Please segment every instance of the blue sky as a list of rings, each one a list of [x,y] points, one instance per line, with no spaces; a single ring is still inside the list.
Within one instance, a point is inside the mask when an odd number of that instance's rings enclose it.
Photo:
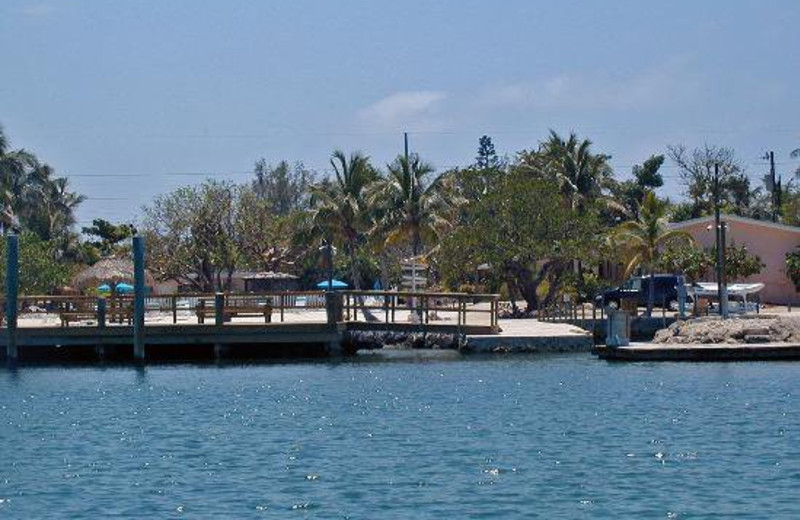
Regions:
[[[760,158],[767,149],[775,150],[779,172],[788,175],[798,164],[787,155],[800,144],[800,3],[795,0],[593,1],[386,1],[236,0],[227,1],[5,0],[0,4],[0,119],[14,146],[32,149],[89,198],[78,214],[82,226],[95,217],[128,221],[156,194],[202,179],[201,173],[243,181],[257,159],[300,161],[324,173],[332,149],[361,150],[383,165],[402,150],[402,131],[410,131],[411,148],[440,168],[471,162],[481,134],[490,134],[501,154],[535,146],[551,127],[562,133],[572,130],[593,140],[596,150],[611,154],[617,175],[625,177],[633,165],[677,142],[696,147],[705,143],[734,147],[754,180],[766,171]],[[669,194],[680,193],[674,165],[664,169]]]

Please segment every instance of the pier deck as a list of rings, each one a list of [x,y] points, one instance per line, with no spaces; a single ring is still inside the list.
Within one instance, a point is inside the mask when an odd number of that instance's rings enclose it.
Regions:
[[[779,343],[761,344],[667,344],[634,343],[624,347],[611,347],[599,346],[595,348],[595,353],[602,359],[613,361],[639,361],[643,362],[656,361],[755,361],[778,360],[800,360],[800,344]]]

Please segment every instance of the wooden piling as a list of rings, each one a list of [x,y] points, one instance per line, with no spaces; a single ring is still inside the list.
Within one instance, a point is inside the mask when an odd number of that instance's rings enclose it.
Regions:
[[[219,292],[214,295],[215,325],[217,327],[223,327],[225,318],[224,312],[225,304],[225,294]],[[214,343],[214,352],[216,360],[222,358],[224,347],[222,343]]]
[[[19,275],[19,236],[10,234],[7,238],[6,293],[6,315],[7,337],[6,358],[8,362],[12,364],[16,362],[18,358],[17,335],[18,303]]]
[[[97,326],[99,331],[106,329],[107,319],[107,301],[105,297],[98,297],[96,301],[97,319]],[[102,337],[100,337],[97,344],[95,346],[95,353],[100,361],[105,361],[105,347],[102,342]]]
[[[145,303],[145,274],[144,270],[145,258],[145,249],[144,238],[136,235],[133,239],[134,273],[134,313],[133,317],[134,333],[134,359],[142,362],[145,358],[145,332],[144,325]]]

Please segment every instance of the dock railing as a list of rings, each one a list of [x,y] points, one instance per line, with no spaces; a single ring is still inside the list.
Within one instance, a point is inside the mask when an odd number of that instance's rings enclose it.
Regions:
[[[452,326],[467,329],[485,329],[490,332],[498,332],[499,295],[485,294],[377,291],[334,291],[328,299],[341,309],[333,315],[335,321],[381,323],[389,325]],[[315,322],[330,322],[326,311],[326,293],[322,291],[294,291],[288,292],[240,293],[183,293],[160,295],[146,295],[145,300],[145,324],[177,325],[186,322],[204,324],[217,323],[217,298],[222,297],[222,323],[229,323],[235,318],[249,317],[254,318],[264,317],[267,323],[292,321]],[[20,295],[17,301],[17,310],[20,319],[55,315],[59,320],[47,320],[49,327],[132,325],[134,300],[132,295]],[[1,299],[2,315],[6,314],[5,299]],[[364,319],[364,310],[372,319]]]
[[[461,328],[485,328],[491,332],[498,332],[499,302],[500,296],[496,294],[484,294],[425,292],[365,291],[341,291],[344,302],[344,322],[352,322],[381,323],[389,325],[398,324],[417,324],[422,326],[439,325],[449,325]]]
[[[596,336],[602,333],[610,310],[603,305],[596,305],[592,302],[580,303],[566,301],[554,303],[543,308],[538,311],[538,321],[570,324],[591,332]],[[670,309],[666,299],[656,302],[651,316],[647,317],[644,308],[637,305],[635,301],[631,299],[622,301],[621,310],[627,311],[635,323],[644,322],[656,327],[665,328],[676,319],[677,313]]]
[[[120,324],[131,325],[134,299],[132,295],[115,294],[95,296],[87,295],[20,295],[16,303],[19,317],[55,315],[59,317],[61,326],[86,326]],[[297,291],[293,292],[248,293],[225,293],[223,310],[228,318],[248,314],[254,315],[267,309],[271,310],[269,322],[273,313],[280,322],[284,322],[288,311],[325,310],[325,297],[323,291]],[[208,318],[210,323],[214,323],[215,293],[178,293],[163,295],[149,295],[145,297],[146,323],[158,317],[161,324],[166,320],[176,325],[181,317],[197,317],[199,321]],[[6,300],[1,298],[2,318],[6,313]],[[320,321],[325,321],[324,315],[320,313]]]

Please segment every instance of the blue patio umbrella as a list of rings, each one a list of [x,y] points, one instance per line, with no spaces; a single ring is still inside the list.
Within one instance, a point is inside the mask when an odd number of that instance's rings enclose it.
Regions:
[[[336,289],[345,289],[349,287],[348,283],[335,279],[331,279],[330,284],[331,288]],[[329,286],[329,280],[320,281],[316,286],[321,289],[327,289]]]
[[[111,291],[111,287],[107,284],[103,284],[97,287],[97,291],[103,293],[110,293]]]
[[[134,292],[134,286],[131,285],[123,282],[122,283],[118,283],[116,286],[116,292],[119,294],[129,294]]]

